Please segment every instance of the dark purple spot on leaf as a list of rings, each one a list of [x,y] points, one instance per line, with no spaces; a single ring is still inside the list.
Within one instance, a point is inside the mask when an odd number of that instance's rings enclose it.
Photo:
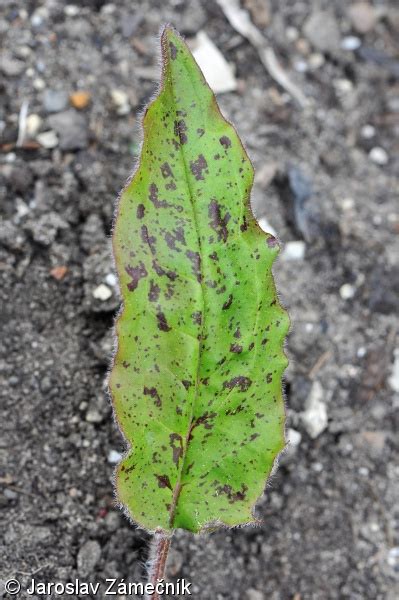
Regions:
[[[153,268],[157,275],[161,276],[165,276],[172,281],[173,281],[177,278],[177,274],[173,271],[169,270],[165,270],[164,268],[160,266],[156,260],[153,260],[152,264]]]
[[[192,271],[198,282],[202,282],[201,263],[201,258],[199,253],[187,249],[186,253],[187,259],[188,257],[191,262],[192,267]]]
[[[227,301],[223,304],[222,308],[223,310],[227,310],[231,305],[233,301],[233,297],[232,294],[230,294]]]
[[[196,324],[201,325],[202,323],[202,313],[201,311],[197,311],[193,313],[192,314],[193,322]]]
[[[157,390],[155,387],[147,388],[149,387],[144,387],[144,395],[148,395],[152,398],[154,399],[154,403],[157,407],[161,407],[162,403],[161,399]]]
[[[230,504],[232,504],[236,502],[245,500],[246,494],[248,487],[243,483],[240,491],[234,492],[231,486],[226,484],[222,486],[218,485],[215,489],[217,495],[222,494],[226,494]]]
[[[149,289],[148,297],[149,301],[154,302],[158,300],[160,292],[160,287],[152,280],[151,279],[150,286],[150,291]]]
[[[183,442],[182,438],[179,434],[175,433],[173,433],[169,435],[170,441],[170,446],[172,447],[173,455],[173,461],[177,466],[181,457],[182,459],[183,453]]]
[[[127,284],[129,291],[134,291],[137,287],[140,280],[148,275],[148,274],[144,265],[141,261],[137,267],[133,267],[129,265],[125,267],[125,270],[132,279],[132,281]]]
[[[226,151],[230,146],[231,148],[231,139],[226,136],[222,136],[219,140],[220,144],[225,148]]]
[[[169,164],[169,163],[166,162],[162,164],[160,168],[161,169],[161,173],[164,178],[173,177],[173,173]]]
[[[234,353],[241,353],[243,351],[243,347],[241,345],[237,344],[231,344],[230,347],[230,351]]]
[[[169,42],[170,54],[172,60],[175,60],[177,56],[177,49],[175,45],[171,42]]]
[[[204,180],[203,170],[207,170],[208,165],[203,155],[201,153],[195,161],[190,161],[190,169],[196,180]]]
[[[217,199],[212,199],[208,207],[208,215],[210,219],[210,226],[217,234],[219,241],[223,240],[225,242],[227,241],[228,233],[227,224],[230,219],[230,215],[227,211],[224,217],[222,217],[221,212],[221,208],[220,204],[215,200]]]
[[[163,312],[158,312],[156,315],[158,323],[158,327],[161,331],[168,332],[172,329],[171,328],[168,324],[165,316]]]
[[[170,482],[169,477],[166,475],[155,475],[156,479],[157,477],[159,487],[162,488],[168,488],[171,490],[172,490],[172,486]]]
[[[142,225],[141,230],[141,237],[143,242],[148,245],[152,254],[156,254],[156,250],[155,243],[156,239],[154,236],[150,236],[146,225]]]
[[[236,376],[238,377],[234,377],[230,380],[223,383],[223,388],[226,389],[232,389],[236,387],[239,387],[241,392],[244,392],[248,390],[252,383],[252,381],[250,378],[243,376]]]
[[[177,138],[178,136],[181,145],[187,143],[187,137],[186,133],[187,131],[187,127],[185,122],[183,118],[179,120],[174,122],[174,133]]]

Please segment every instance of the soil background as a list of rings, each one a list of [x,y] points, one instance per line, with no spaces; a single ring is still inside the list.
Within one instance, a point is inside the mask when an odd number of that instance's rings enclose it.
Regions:
[[[399,597],[398,462],[398,357],[396,333],[399,298],[398,241],[398,147],[399,115],[398,8],[396,2],[376,1],[352,14],[350,1],[244,1],[251,17],[273,48],[284,71],[312,102],[305,111],[267,74],[255,49],[230,26],[217,2],[169,0],[117,1],[83,0],[75,5],[55,0],[0,1],[0,124],[1,420],[1,579],[19,578],[24,588],[33,576],[39,581],[103,581],[108,577],[140,582],[144,576],[148,535],[134,528],[115,506],[112,483],[114,466],[125,446],[114,423],[105,384],[113,344],[112,327],[118,304],[109,242],[115,199],[133,168],[140,141],[137,115],[155,91],[158,77],[158,32],[161,23],[172,22],[188,39],[203,29],[235,69],[238,90],[217,96],[224,114],[236,125],[258,172],[252,196],[255,213],[274,228],[284,249],[274,271],[281,299],[290,312],[293,326],[286,345],[290,363],[286,376],[287,427],[291,443],[256,510],[265,525],[196,537],[180,532],[175,536],[169,566],[170,579],[185,578],[193,583],[193,597],[200,599],[266,600],[392,600]],[[25,110],[28,116],[26,134],[17,142]],[[90,92],[89,96],[68,96],[78,91]]]

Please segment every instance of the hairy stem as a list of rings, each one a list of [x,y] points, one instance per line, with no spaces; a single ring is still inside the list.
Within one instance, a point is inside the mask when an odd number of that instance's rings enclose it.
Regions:
[[[171,542],[171,537],[167,535],[161,530],[156,530],[150,549],[149,569],[148,576],[148,582],[155,586],[159,580],[164,579],[166,563]],[[146,595],[145,600],[159,600],[160,596],[156,591],[154,594]]]

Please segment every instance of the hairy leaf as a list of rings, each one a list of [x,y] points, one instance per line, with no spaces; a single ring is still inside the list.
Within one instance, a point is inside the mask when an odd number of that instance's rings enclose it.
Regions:
[[[280,378],[287,362],[281,347],[288,328],[288,318],[278,301],[270,268],[279,250],[275,238],[262,232],[252,215],[249,202],[254,170],[233,127],[222,117],[214,97],[185,43],[170,26],[162,34],[163,73],[160,91],[144,113],[144,138],[139,165],[121,196],[113,236],[114,253],[124,305],[116,325],[118,345],[110,380],[116,418],[131,448],[117,468],[117,495],[133,519],[148,530],[182,528],[197,532],[207,527],[223,524],[231,526],[254,521],[253,505],[261,494],[276,457],[284,446],[284,410]]]

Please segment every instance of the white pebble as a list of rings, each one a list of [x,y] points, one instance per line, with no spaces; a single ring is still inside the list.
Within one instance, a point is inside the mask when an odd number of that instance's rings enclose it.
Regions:
[[[303,60],[299,59],[294,62],[294,67],[296,71],[300,73],[304,73],[308,71],[309,70],[309,66],[307,62]]]
[[[359,347],[357,351],[357,356],[358,358],[362,358],[366,355],[367,351],[365,347]]]
[[[323,55],[319,53],[312,53],[309,57],[308,61],[309,65],[312,69],[317,69],[321,67],[324,64],[325,60]]]
[[[34,138],[38,132],[43,122],[40,116],[36,114],[29,114],[26,120],[26,132],[29,137]]]
[[[390,566],[395,568],[399,566],[399,546],[395,547],[393,547],[389,550],[387,558],[387,561]]]
[[[108,3],[110,4],[105,4],[101,9],[101,13],[106,15],[110,15],[114,13],[116,9],[116,7],[114,4]]]
[[[291,27],[287,27],[286,32],[285,31],[287,39],[291,42],[293,42],[297,40],[299,36],[299,31],[295,27],[289,26]]]
[[[361,46],[361,39],[355,36],[347,36],[341,40],[341,48],[344,50],[349,51],[353,51],[357,49]]]
[[[118,451],[111,449],[108,454],[107,459],[110,464],[116,464],[121,460],[122,456],[122,454]]]
[[[18,218],[22,218],[27,215],[30,211],[29,207],[28,206],[22,199],[17,197],[16,200],[16,206],[17,216]]]
[[[391,371],[391,374],[388,380],[388,382],[393,391],[399,393],[399,348],[396,348],[394,352],[394,360]]]
[[[299,261],[304,259],[306,247],[305,242],[299,240],[297,241],[291,241],[286,243],[281,256],[282,260],[289,261]]]
[[[101,423],[103,419],[103,418],[100,412],[95,408],[89,408],[89,409],[86,414],[86,421],[90,423]],[[88,446],[91,443],[87,440],[84,440],[83,443],[84,447],[86,445],[85,442],[88,442]]]
[[[342,299],[347,300],[353,298],[355,294],[356,290],[354,286],[348,283],[342,285],[339,291],[340,295]]]
[[[39,144],[45,148],[51,149],[56,147],[58,144],[58,139],[57,135],[53,130],[49,130],[49,131],[44,132],[37,135],[36,139],[39,143]]]
[[[343,210],[348,211],[353,209],[355,205],[353,198],[347,197],[345,198],[343,198],[340,203]]]
[[[323,467],[322,463],[318,462],[316,462],[312,464],[312,468],[314,471],[319,473],[323,471]]]
[[[71,5],[66,5],[64,8],[64,13],[65,15],[70,17],[74,17],[78,15],[80,11],[80,9],[78,6],[70,4]]]
[[[116,107],[116,111],[118,115],[127,115],[130,111],[130,106],[128,96],[126,92],[120,89],[115,89],[111,91],[111,96],[114,106]]]
[[[369,155],[370,160],[376,164],[380,165],[382,166],[387,164],[389,159],[389,157],[386,151],[386,150],[381,147],[375,147],[370,150]]]
[[[328,423],[327,408],[324,399],[325,393],[321,385],[318,381],[314,381],[310,394],[306,402],[305,409],[300,415],[301,420],[307,432],[312,439],[317,438],[326,428]]]
[[[365,139],[371,139],[375,136],[376,132],[376,131],[375,127],[369,124],[367,124],[363,126],[361,130],[361,136]]]
[[[288,428],[287,433],[287,443],[288,441],[290,447],[294,448],[298,447],[302,439],[302,436],[300,432],[292,428]]]
[[[98,287],[93,290],[92,294],[94,298],[99,300],[103,302],[106,301],[111,298],[112,294],[112,292],[110,288],[104,284],[100,284]]]
[[[345,94],[351,92],[353,89],[353,83],[348,79],[342,78],[338,78],[333,81],[334,86],[336,89],[338,93],[342,93]]]
[[[31,17],[31,23],[32,27],[40,27],[43,23],[43,19],[41,15],[37,13],[34,13]]]
[[[269,233],[274,236],[275,236],[276,238],[277,234],[275,230],[265,217],[261,217],[258,221],[259,226],[260,226],[263,231]]]
[[[35,90],[40,91],[42,91],[44,88],[45,90],[46,85],[45,81],[41,78],[36,78],[33,82],[33,86]]]
[[[117,278],[115,274],[113,273],[108,273],[105,278],[105,282],[112,287],[115,287],[117,283]]]

